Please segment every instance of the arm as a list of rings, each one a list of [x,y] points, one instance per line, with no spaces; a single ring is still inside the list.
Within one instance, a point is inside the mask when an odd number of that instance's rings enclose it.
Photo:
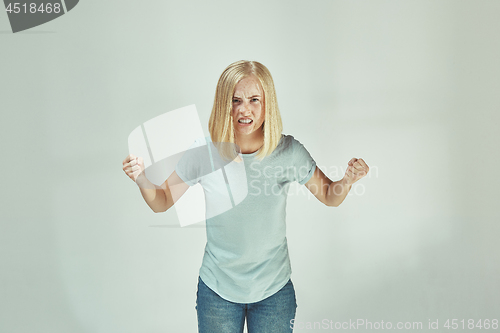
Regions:
[[[189,187],[174,171],[162,185],[158,186],[150,182],[146,177],[145,173],[144,162],[142,158],[137,158],[133,155],[129,155],[123,162],[123,169],[128,176],[139,186],[142,195],[147,204],[155,213],[164,212],[174,205],[174,204],[186,191]]]
[[[328,206],[338,207],[344,200],[351,188],[353,183],[365,176],[370,169],[362,159],[353,158],[348,164],[348,168],[344,176],[341,180],[332,182],[318,167],[309,181],[304,184],[314,196],[321,202]]]
[[[165,183],[161,187],[154,184],[149,181],[146,177],[144,173],[143,173],[137,178],[136,182],[145,201],[152,210],[156,213],[165,211],[172,206],[172,204],[168,205],[171,200],[169,200],[167,193],[171,193],[168,187]]]

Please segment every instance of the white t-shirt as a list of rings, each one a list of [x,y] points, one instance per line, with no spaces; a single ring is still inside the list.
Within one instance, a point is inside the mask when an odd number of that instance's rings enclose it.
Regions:
[[[207,218],[206,222],[207,242],[202,264],[199,273],[204,283],[221,297],[231,302],[250,303],[261,301],[279,291],[289,281],[291,269],[286,236],[286,201],[289,185],[293,180],[303,185],[312,177],[317,164],[302,144],[290,135],[282,135],[278,145],[272,153],[260,161],[256,158],[257,152],[250,154],[239,154],[244,164],[233,162],[219,167],[219,177],[208,174],[207,169],[215,170],[213,161],[209,162],[204,158],[196,158],[186,153],[177,164],[175,170],[180,178],[190,186],[200,183],[204,189],[207,208]],[[196,140],[192,147],[211,143],[210,137]],[[226,197],[229,191],[230,204],[224,202],[224,192]]]

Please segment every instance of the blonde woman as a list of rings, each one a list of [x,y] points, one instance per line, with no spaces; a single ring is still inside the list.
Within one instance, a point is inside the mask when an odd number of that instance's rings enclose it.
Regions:
[[[297,305],[291,277],[291,269],[286,236],[285,206],[289,184],[294,181],[304,185],[315,195],[318,200],[328,206],[339,206],[345,198],[353,183],[365,176],[369,169],[362,159],[351,159],[343,179],[334,182],[324,175],[303,145],[292,136],[282,134],[282,124],[272,77],[268,69],[257,61],[237,61],[226,68],[220,77],[217,85],[213,109],[209,121],[210,137],[206,137],[207,143],[234,143],[234,150],[245,167],[248,195],[238,204],[206,221],[207,242],[202,265],[199,272],[196,305],[199,333],[241,333],[246,319],[249,333],[271,333],[292,332]],[[128,176],[137,183],[146,202],[156,212],[167,211],[188,187],[200,183],[205,191],[207,207],[213,196],[217,195],[216,185],[207,177],[200,177],[201,159],[181,158],[170,178],[161,186],[157,186],[148,181],[144,173],[144,164],[142,158],[130,155],[123,161],[123,169]]]

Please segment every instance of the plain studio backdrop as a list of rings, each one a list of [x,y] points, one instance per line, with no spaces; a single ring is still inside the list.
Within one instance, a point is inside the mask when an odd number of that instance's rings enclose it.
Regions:
[[[122,160],[128,155],[127,138],[133,129],[155,116],[195,103],[206,135],[217,81],[225,67],[236,60],[256,60],[268,67],[274,78],[285,130],[303,143],[322,170],[333,180],[341,179],[351,157],[363,158],[370,167],[370,175],[359,181],[339,208],[324,206],[303,187],[292,185],[287,206],[287,234],[297,299],[296,332],[312,331],[313,323],[334,323],[364,320],[374,323],[422,322],[422,333],[437,319],[440,332],[449,318],[466,327],[470,321],[500,319],[500,262],[498,193],[500,81],[500,1],[331,1],[159,1],[137,2],[85,0],[61,18],[13,35],[5,11],[0,12],[1,206],[0,253],[0,332],[123,333],[195,332],[197,325],[195,306],[197,279],[206,240],[204,227],[180,228],[175,210],[155,215],[143,200],[136,185],[122,171]],[[373,331],[363,325],[357,331]]]

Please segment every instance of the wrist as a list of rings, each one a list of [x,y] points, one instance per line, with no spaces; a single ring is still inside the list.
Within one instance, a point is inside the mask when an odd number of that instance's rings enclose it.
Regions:
[[[341,184],[345,186],[348,186],[349,188],[351,187],[353,183],[350,181],[352,180],[350,180],[344,176],[341,180]]]
[[[148,180],[145,175],[145,173],[143,172],[136,178],[135,182],[139,187],[144,188],[146,187],[149,181]]]

